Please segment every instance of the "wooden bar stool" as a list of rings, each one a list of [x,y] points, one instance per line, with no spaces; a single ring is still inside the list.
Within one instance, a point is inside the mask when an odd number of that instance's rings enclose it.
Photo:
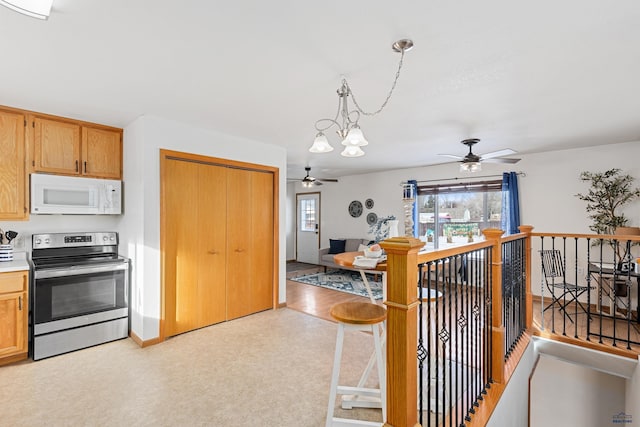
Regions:
[[[380,422],[361,421],[354,424],[354,420],[334,417],[335,402],[337,394],[350,395],[346,406],[343,398],[343,408],[348,409],[355,407],[382,408],[383,423],[386,418],[386,384],[385,367],[382,347],[384,342],[381,338],[380,329],[384,330],[382,325],[386,318],[386,310],[382,306],[366,302],[347,302],[334,305],[330,311],[331,316],[338,321],[338,329],[331,384],[326,423],[326,427],[345,424],[367,426],[381,426]],[[367,388],[363,387],[370,368],[367,368],[358,386],[342,386],[338,385],[345,329],[371,331],[373,336],[375,349],[374,353],[378,372],[379,389]]]

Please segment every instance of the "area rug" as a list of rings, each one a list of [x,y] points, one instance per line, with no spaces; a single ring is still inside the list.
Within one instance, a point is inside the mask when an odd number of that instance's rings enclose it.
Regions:
[[[289,279],[298,282],[344,292],[361,296],[369,297],[359,272],[342,270],[334,270],[323,273],[319,273],[301,276]],[[366,274],[374,299],[379,300],[383,297],[381,277],[378,275],[377,282],[374,274]]]

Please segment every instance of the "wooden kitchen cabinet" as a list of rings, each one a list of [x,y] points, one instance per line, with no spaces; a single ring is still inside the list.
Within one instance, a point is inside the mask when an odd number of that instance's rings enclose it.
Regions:
[[[34,137],[34,167],[35,171],[40,172],[74,175],[80,175],[80,125],[75,123],[47,119],[36,117],[32,122]]]
[[[23,220],[28,218],[28,212],[25,188],[25,141],[24,137],[25,121],[25,116],[19,112],[7,110],[0,110],[0,156],[2,163],[0,170],[0,220]]]
[[[95,126],[84,123],[45,117],[34,116],[30,120],[33,131],[33,154],[32,171],[37,172],[98,178],[117,179],[122,179],[122,131],[119,129]]]
[[[89,177],[93,177],[115,179],[121,179],[122,173],[122,133],[119,131],[82,126],[82,175]]]
[[[0,365],[26,359],[28,355],[28,333],[27,329],[28,325],[28,303],[27,296],[28,274],[27,270],[14,272],[0,273]]]

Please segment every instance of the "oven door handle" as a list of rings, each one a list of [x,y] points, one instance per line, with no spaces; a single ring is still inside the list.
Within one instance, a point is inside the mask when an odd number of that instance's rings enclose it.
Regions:
[[[42,279],[60,277],[79,275],[84,275],[97,273],[119,271],[128,270],[129,267],[127,262],[124,263],[85,267],[81,266],[74,266],[57,269],[53,269],[35,270],[34,275],[34,279]]]

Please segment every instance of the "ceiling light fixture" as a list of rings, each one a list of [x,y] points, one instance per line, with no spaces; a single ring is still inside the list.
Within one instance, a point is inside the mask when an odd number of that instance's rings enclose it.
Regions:
[[[45,20],[49,17],[53,1],[54,0],[0,0],[0,4],[6,7],[25,15],[35,18]]]
[[[462,162],[460,165],[460,171],[463,172],[467,172],[472,173],[481,171],[481,164],[478,160],[477,162]]]
[[[393,84],[385,100],[379,109],[374,112],[366,112],[359,106],[351,88],[345,78],[342,79],[341,85],[337,92],[339,100],[337,113],[334,119],[324,118],[319,120],[314,124],[317,132],[313,145],[308,150],[313,153],[325,153],[330,152],[334,149],[330,144],[324,132],[335,125],[339,128],[335,131],[340,137],[345,148],[340,154],[345,157],[359,157],[365,154],[361,147],[368,145],[368,141],[366,140],[358,123],[361,115],[373,116],[381,112],[386,106],[396,86],[403,63],[404,53],[410,50],[413,46],[412,40],[407,39],[403,39],[396,42],[392,45],[392,49],[401,54],[398,67]],[[355,109],[350,111],[348,105],[348,98],[351,95]]]

